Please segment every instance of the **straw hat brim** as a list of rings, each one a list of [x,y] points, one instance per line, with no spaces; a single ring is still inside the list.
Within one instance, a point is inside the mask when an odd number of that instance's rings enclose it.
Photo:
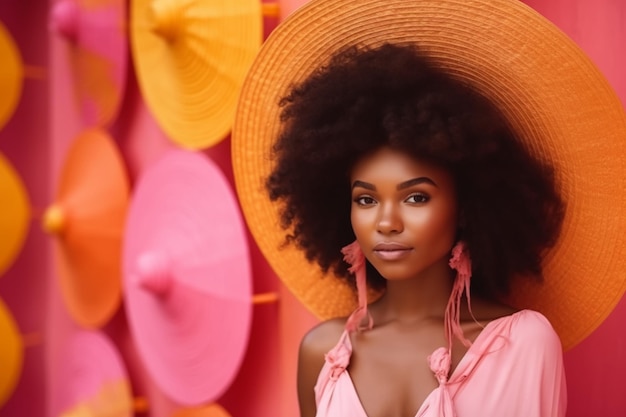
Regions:
[[[417,44],[440,68],[480,91],[498,105],[514,129],[533,153],[551,162],[557,170],[560,190],[568,206],[559,242],[547,255],[544,262],[545,279],[541,285],[516,280],[509,302],[520,308],[531,308],[546,314],[560,336],[565,349],[570,348],[592,332],[609,314],[620,299],[626,287],[626,276],[623,272],[626,260],[626,217],[618,215],[626,204],[626,119],[619,99],[598,69],[578,46],[550,22],[529,7],[515,0],[423,0],[363,0],[358,2],[341,0],[314,0],[296,12],[274,31],[260,51],[243,86],[232,137],[233,166],[238,194],[250,229],[264,255],[282,281],[306,307],[322,319],[349,314],[355,306],[353,291],[342,281],[331,275],[325,276],[294,247],[281,249],[285,233],[279,225],[278,205],[269,201],[263,184],[271,169],[270,149],[280,130],[278,101],[294,83],[301,81],[340,48],[355,44],[374,46],[384,42]]]

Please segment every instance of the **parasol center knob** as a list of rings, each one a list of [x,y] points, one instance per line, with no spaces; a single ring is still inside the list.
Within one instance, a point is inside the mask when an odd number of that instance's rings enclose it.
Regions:
[[[151,252],[147,252],[139,256],[137,263],[138,284],[143,289],[160,296],[164,296],[170,291],[172,283],[172,275],[169,259],[161,254]]]
[[[75,0],[63,0],[56,3],[52,9],[51,18],[51,22],[50,22],[52,30],[64,37],[71,42],[76,42],[78,35],[78,31],[80,10]]]
[[[66,224],[66,216],[65,212],[62,207],[58,204],[53,204],[45,210],[42,222],[42,226],[45,231],[50,234],[57,235],[61,234],[65,228]]]
[[[181,33],[183,26],[184,8],[182,8],[179,1],[171,0],[153,0],[150,5],[150,12],[152,16],[152,30],[157,34],[169,41],[174,41]]]

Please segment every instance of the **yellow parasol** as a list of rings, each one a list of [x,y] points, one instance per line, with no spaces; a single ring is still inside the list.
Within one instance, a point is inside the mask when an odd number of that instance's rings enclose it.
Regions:
[[[12,317],[11,313],[2,300],[0,298],[0,391],[0,408],[4,405],[6,401],[11,395],[20,377],[23,361],[23,345],[18,328]]]
[[[15,110],[19,101],[21,95],[24,72],[24,68],[19,50],[5,26],[0,21],[0,61],[2,64],[0,66],[0,129],[2,129],[6,123],[11,117]]]
[[[161,127],[174,142],[187,149],[201,149],[214,145],[227,136],[233,123],[237,99],[242,82],[262,42],[263,9],[259,0],[240,0],[236,1],[214,0],[131,0],[131,48],[142,94]]]
[[[0,153],[0,200],[3,204],[0,204],[0,275],[4,273],[13,262],[19,253],[22,247],[29,229],[30,211],[30,204],[28,198],[27,192],[18,174],[5,157]]]

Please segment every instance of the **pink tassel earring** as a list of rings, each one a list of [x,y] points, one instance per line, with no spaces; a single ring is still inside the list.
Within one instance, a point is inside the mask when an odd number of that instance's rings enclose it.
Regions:
[[[357,291],[358,305],[357,309],[351,314],[346,323],[346,329],[349,331],[359,331],[370,330],[373,326],[373,320],[367,309],[367,293],[366,270],[366,265],[365,258],[357,241],[354,242],[342,248],[341,251],[344,256],[344,261],[351,265],[348,271],[355,275]],[[362,323],[367,316],[367,324],[363,326]]]
[[[470,340],[466,339],[460,326],[461,300],[464,291],[465,292],[470,313],[473,316],[470,305],[470,280],[472,272],[471,261],[467,246],[464,241],[460,241],[453,247],[449,265],[451,268],[457,271],[457,273],[448,303],[446,308],[444,320],[449,349],[451,349],[453,336],[455,336],[468,348],[471,344]]]

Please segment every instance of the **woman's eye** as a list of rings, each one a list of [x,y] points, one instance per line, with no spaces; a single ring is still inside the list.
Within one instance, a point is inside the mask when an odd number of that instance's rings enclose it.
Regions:
[[[354,201],[358,204],[362,206],[370,205],[375,204],[375,200],[372,197],[368,196],[360,196],[354,199]]]
[[[406,200],[407,202],[412,203],[425,203],[429,200],[429,196],[424,194],[418,193],[414,194],[411,194]]]

